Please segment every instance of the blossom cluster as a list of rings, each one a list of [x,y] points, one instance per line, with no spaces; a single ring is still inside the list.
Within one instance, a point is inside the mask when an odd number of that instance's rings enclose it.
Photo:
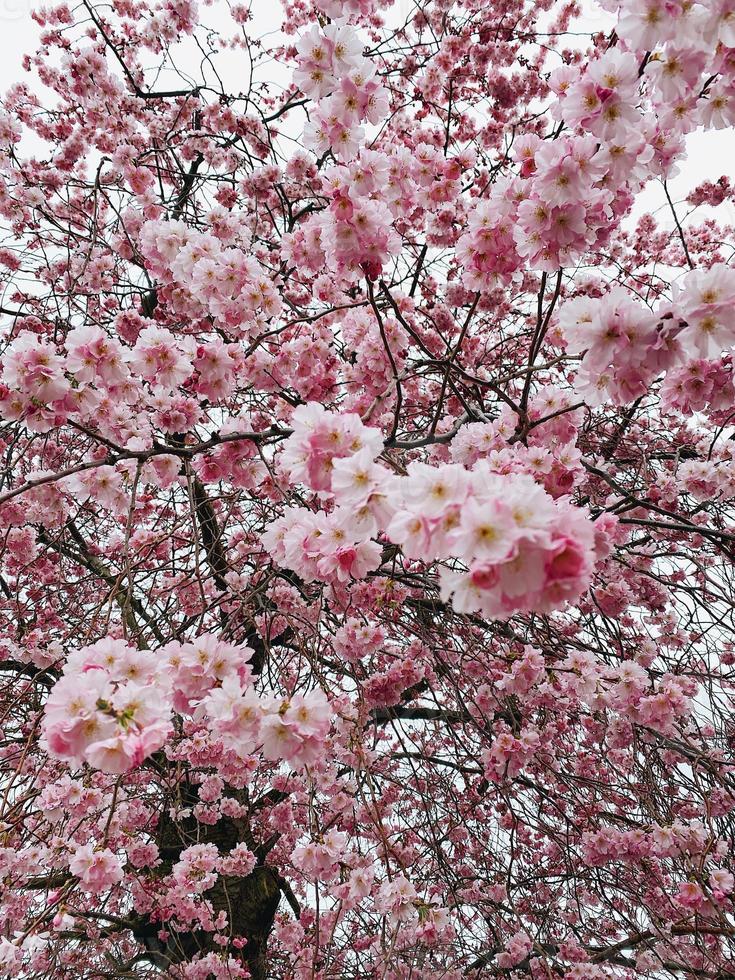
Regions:
[[[724,373],[714,365],[705,368],[705,364],[735,344],[735,269],[717,263],[708,269],[690,271],[674,284],[672,300],[662,304],[655,313],[620,287],[610,288],[602,302],[599,297],[579,296],[563,304],[559,316],[559,324],[565,339],[567,352],[573,355],[584,354],[574,385],[589,405],[601,404],[609,398],[618,404],[626,404],[645,394],[653,380],[664,371],[675,370],[663,391],[670,404],[703,405],[714,397],[713,381]],[[712,373],[708,396],[704,376],[698,383],[698,376],[705,370]],[[682,396],[674,396],[676,385],[681,385]],[[681,365],[693,358],[699,366]],[[692,394],[686,399],[687,379]]]
[[[380,565],[381,549],[377,543],[365,538],[365,530],[356,523],[355,516],[348,509],[338,508],[329,513],[311,511],[305,508],[293,508],[273,522],[262,536],[263,545],[276,562],[295,571],[307,582],[316,580],[345,582],[362,578]]]
[[[154,659],[122,642],[106,639],[72,653],[67,659],[61,678],[54,686],[45,705],[43,728],[48,750],[54,757],[66,759],[78,765],[85,763],[107,772],[123,772],[138,765],[165,743],[172,731],[170,702],[161,693],[162,677]]]
[[[296,231],[285,236],[282,248],[285,259],[294,262],[300,269],[325,270],[348,282],[359,274],[373,280],[377,279],[384,265],[400,251],[400,241],[393,227],[393,214],[384,197],[389,177],[389,158],[385,153],[362,149],[356,159],[344,165],[338,165],[327,170],[324,179],[324,189],[330,205],[318,214],[310,216]],[[318,288],[322,287],[323,279],[319,278]]]
[[[219,220],[219,214],[214,211],[211,229],[203,232],[192,228],[181,221],[148,221],[142,227],[139,234],[139,246],[150,272],[159,280],[162,298],[168,298],[177,311],[185,313],[195,321],[208,316],[229,335],[247,337],[261,325],[279,314],[282,307],[282,301],[270,277],[264,274],[262,265],[248,254],[250,235],[247,229],[234,223],[230,214],[226,223]],[[239,348],[235,345],[218,348],[216,356],[211,351],[200,372],[209,381],[220,375],[224,381],[233,370],[226,360],[239,355]]]
[[[728,10],[726,1],[664,4],[657,0],[638,3],[622,2],[616,31],[619,42],[583,67],[563,67],[552,73],[550,83],[558,99],[554,114],[579,131],[594,135],[601,143],[601,157],[613,158],[618,166],[643,167],[652,175],[671,176],[676,161],[684,152],[684,135],[699,125],[715,128],[733,124],[732,69],[727,49]]]
[[[454,608],[461,612],[479,611],[494,618],[506,618],[519,610],[550,610],[579,595],[588,586],[595,560],[593,526],[584,512],[562,499],[554,501],[529,475],[498,476],[482,459],[469,471],[455,464],[433,467],[412,463],[400,487],[400,502],[386,532],[389,539],[400,545],[406,557],[422,560],[450,560],[450,567],[440,569],[442,599],[452,598]]]
[[[455,246],[456,230],[465,217],[461,197],[461,175],[473,162],[474,154],[468,150],[445,156],[437,146],[419,140],[411,152],[402,145],[361,148],[353,160],[324,169],[318,185],[330,204],[316,213],[304,216],[283,238],[281,248],[284,258],[298,269],[301,275],[318,274],[313,284],[317,296],[326,302],[335,297],[337,284],[351,282],[361,274],[374,281],[389,261],[399,254],[400,233],[409,221],[415,228],[423,228],[430,244]]]
[[[499,732],[494,739],[491,747],[483,752],[482,760],[486,777],[492,781],[499,781],[505,778],[512,778],[518,775],[541,747],[541,738],[538,732],[532,726],[528,727],[516,737],[508,730]]]
[[[253,650],[204,635],[192,643],[171,642],[154,653],[135,649],[120,639],[108,638],[68,654],[61,677],[50,692],[44,711],[43,734],[50,755],[78,765],[85,763],[104,772],[121,773],[137,766],[166,744],[173,731],[172,713],[190,717],[226,746],[244,757],[262,750],[263,757],[275,761],[285,760],[296,767],[311,763],[321,752],[331,724],[332,708],[320,690],[285,698],[255,692],[249,661]]]
[[[696,411],[706,411],[710,413],[729,411],[732,400],[730,394],[733,384],[733,368],[731,355],[727,354],[717,359],[694,358],[680,367],[674,368],[668,371],[661,387],[662,406],[669,411],[690,414]]]
[[[95,849],[93,844],[87,843],[78,848],[69,863],[69,871],[80,879],[81,884],[84,889],[92,894],[99,894],[106,891],[111,887],[123,880],[123,871],[119,859],[109,848]]]
[[[602,156],[599,141],[592,136],[569,135],[553,141],[545,141],[533,136],[524,137],[516,151],[521,161],[521,175],[496,180],[486,199],[469,218],[467,229],[457,243],[456,256],[464,284],[471,289],[490,289],[499,282],[509,282],[520,269],[552,271],[574,263],[587,251],[599,249],[607,241],[621,212],[631,200],[621,188],[625,177],[631,177],[626,163],[616,172]]]
[[[639,70],[638,59],[632,53],[612,48],[586,66],[585,71],[576,77],[574,70],[558,69],[552,82],[559,95],[558,111],[567,123],[595,136],[598,140],[609,143],[625,133],[637,130],[641,121],[641,115],[637,108],[639,97]]]
[[[332,18],[337,19],[341,17],[353,15],[357,14],[365,16],[371,13],[374,5],[373,0],[317,0],[317,6],[323,13]]]
[[[330,512],[289,508],[263,535],[263,544],[276,561],[298,572],[306,580],[342,581],[359,578],[378,566],[382,550],[372,539],[378,531],[401,548],[406,560],[443,563],[439,573],[443,600],[451,599],[458,612],[478,611],[502,619],[520,610],[550,610],[579,595],[588,586],[595,561],[594,529],[588,517],[562,497],[555,500],[528,475],[507,470],[500,476],[487,459],[478,460],[470,470],[459,464],[429,465],[413,461],[400,478],[374,459],[383,448],[380,431],[366,427],[356,415],[328,413],[320,406],[307,404],[294,412],[294,430],[283,450],[281,466],[294,482],[300,481],[337,504]]]
[[[200,713],[207,717],[210,731],[227,747],[244,757],[260,750],[265,758],[274,761],[285,759],[294,767],[309,765],[318,759],[324,751],[324,742],[331,726],[332,710],[322,691],[315,690],[304,695],[296,694],[286,699],[256,694],[251,687],[245,687],[232,676],[212,691],[203,703]]]
[[[628,863],[641,863],[651,859],[705,860],[708,856],[708,835],[704,825],[699,819],[687,820],[677,820],[669,825],[655,823],[646,829],[633,829],[625,830],[609,827],[582,835],[581,860],[593,867],[602,867],[622,858]],[[727,902],[733,891],[735,880],[731,872],[716,866],[710,859],[707,895],[696,882],[683,882],[675,898],[683,908],[696,909],[704,905],[707,897],[716,903]]]
[[[334,491],[335,461],[352,457],[366,449],[371,461],[381,452],[383,445],[382,433],[378,430],[364,425],[359,417],[353,413],[337,414],[326,410],[322,405],[314,403],[296,408],[291,418],[292,434],[286,442],[280,457],[280,466],[293,482],[303,483],[313,490],[328,493]]]
[[[306,130],[305,143],[316,151],[320,156],[330,150],[340,159],[349,159],[355,155],[363,135],[362,122],[378,124],[388,112],[387,94],[377,78],[374,63],[362,55],[362,45],[355,29],[343,24],[330,24],[322,29],[314,27],[300,41],[297,47],[299,55],[299,66],[294,74],[294,81],[305,94],[316,100],[315,117]]]
[[[635,194],[651,176],[671,177],[676,160],[684,153],[684,135],[700,124],[718,129],[735,123],[735,86],[732,59],[728,57],[729,13],[725,3],[664,4],[653,0],[647,3],[623,3],[616,35],[620,41],[583,66],[564,66],[553,71],[548,82],[556,98],[551,112],[570,129],[570,134],[549,141],[529,132],[514,142],[513,153],[520,175],[496,180],[488,196],[469,217],[466,231],[457,244],[456,256],[465,285],[478,290],[509,281],[518,270],[525,268],[553,271],[606,244],[617,220],[628,210]]]
[[[358,414],[368,410],[375,398],[385,398],[392,388],[393,369],[400,373],[404,366],[407,347],[405,332],[396,319],[386,316],[380,326],[374,317],[364,311],[353,311],[345,316],[340,325],[340,332],[348,349],[354,353],[354,362],[345,369],[345,383],[350,393],[346,405],[350,412]]]
[[[653,658],[641,654],[637,660],[627,660],[612,669],[587,654],[580,651],[571,653],[558,665],[562,673],[559,690],[565,695],[570,695],[596,709],[609,708],[621,718],[665,735],[673,734],[678,724],[687,720],[692,713],[693,699],[697,695],[698,685],[695,679],[666,672],[653,684],[647,667]],[[543,677],[539,674],[535,682]]]
[[[617,404],[626,404],[646,393],[653,377],[674,363],[679,349],[676,340],[677,331],[673,322],[663,323],[644,305],[632,299],[626,290],[618,287],[611,290],[603,303],[597,298],[579,297],[563,304],[559,318],[559,323],[565,337],[567,353],[574,355],[585,353],[575,380],[575,387],[587,404],[597,405],[611,399]]]
[[[218,338],[195,342],[193,337],[181,337],[164,327],[149,323],[137,331],[132,346],[128,346],[96,325],[79,326],[69,332],[64,343],[66,354],[32,331],[22,331],[10,343],[4,356],[0,381],[0,417],[7,421],[21,420],[31,432],[46,432],[65,423],[70,418],[83,421],[92,420],[125,442],[134,437],[135,426],[130,427],[130,419],[141,396],[141,386],[145,383],[153,394],[148,415],[138,414],[144,434],[155,424],[166,432],[176,432],[190,427],[199,418],[200,410],[196,402],[175,391],[191,380],[194,390],[214,403],[226,398],[233,389],[237,372],[242,369],[242,350],[237,344],[225,344]]]

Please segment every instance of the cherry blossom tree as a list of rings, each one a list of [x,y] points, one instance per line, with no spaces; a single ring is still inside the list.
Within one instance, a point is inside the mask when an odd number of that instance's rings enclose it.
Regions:
[[[262,4],[165,0],[54,1],[36,12],[41,44],[0,107],[0,448],[0,975],[51,980],[114,978],[357,980],[735,978],[735,724],[735,388],[735,229],[726,222],[735,191],[718,167],[682,201],[670,192],[693,133],[735,125],[735,0],[602,0],[611,29],[590,35],[583,10],[565,0],[289,0],[262,19]],[[657,185],[666,207],[640,216],[639,192]]]

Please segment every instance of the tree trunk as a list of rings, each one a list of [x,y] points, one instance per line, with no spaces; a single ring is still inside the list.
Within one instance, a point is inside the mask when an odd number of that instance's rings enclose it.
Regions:
[[[223,911],[227,914],[231,936],[246,939],[246,944],[239,954],[232,948],[229,955],[239,956],[249,969],[252,980],[267,980],[267,944],[281,896],[279,876],[272,868],[260,864],[246,877],[220,875],[215,885],[203,895],[217,913]],[[194,843],[214,843],[223,854],[242,841],[243,835],[232,820],[224,818],[213,826],[198,823],[190,816],[177,823],[164,812],[159,827],[159,845],[162,861],[159,872],[163,876],[168,875],[184,849]],[[213,942],[211,934],[200,930],[196,932],[178,932],[165,923],[159,923],[146,919],[135,934],[149,952],[151,961],[162,970],[210,952],[221,952],[222,948]],[[159,939],[157,933],[163,927],[172,934],[165,942]]]

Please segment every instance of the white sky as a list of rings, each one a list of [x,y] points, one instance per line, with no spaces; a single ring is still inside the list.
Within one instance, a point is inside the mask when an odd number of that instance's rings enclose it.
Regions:
[[[0,0],[0,36],[2,40],[2,58],[0,58],[0,78],[5,88],[5,83],[10,80],[9,73],[20,60],[14,57],[17,47],[25,44],[36,36],[36,28],[30,21],[30,12],[33,5],[31,0]]]

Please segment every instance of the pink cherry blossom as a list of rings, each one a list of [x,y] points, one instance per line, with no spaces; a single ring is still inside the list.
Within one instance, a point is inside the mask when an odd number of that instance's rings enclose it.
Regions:
[[[732,625],[735,506],[733,187],[717,154],[735,120],[735,9],[732,0],[566,0],[286,1],[279,5],[159,0],[73,7],[57,0],[33,11],[38,44],[0,99],[0,757],[0,975],[65,980],[132,974],[182,980],[456,980],[493,975],[598,980],[727,975],[732,962],[735,638]]]

